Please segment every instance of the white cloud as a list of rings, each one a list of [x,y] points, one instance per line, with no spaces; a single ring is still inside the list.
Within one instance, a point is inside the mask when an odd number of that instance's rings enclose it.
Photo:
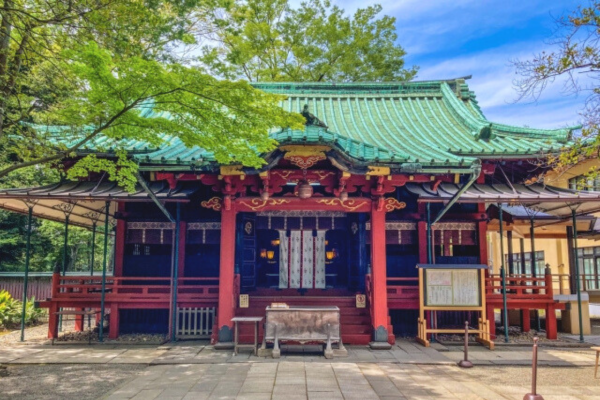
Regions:
[[[535,41],[512,44],[479,52],[447,59],[442,62],[429,65],[422,65],[418,79],[441,79],[472,75],[472,79],[467,82],[476,95],[480,106],[487,118],[493,121],[519,126],[526,125],[539,128],[561,128],[567,126],[577,125],[580,120],[580,112],[583,108],[586,96],[582,94],[577,96],[564,92],[564,80],[559,80],[548,86],[537,101],[526,99],[516,102],[518,94],[513,85],[513,81],[516,77],[515,69],[510,60],[530,58],[534,52],[539,50],[543,44]]]

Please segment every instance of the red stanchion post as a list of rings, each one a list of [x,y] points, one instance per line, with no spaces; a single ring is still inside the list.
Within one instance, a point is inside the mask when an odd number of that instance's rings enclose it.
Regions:
[[[465,321],[465,327],[464,348],[464,359],[459,362],[458,365],[459,366],[463,368],[469,368],[473,367],[473,363],[468,360],[468,352],[469,332],[469,328],[468,321]]]
[[[523,398],[523,400],[544,400],[542,396],[536,393],[537,392],[536,388],[537,384],[537,372],[538,346],[537,341],[538,343],[538,337],[534,337],[533,351],[532,362],[532,389],[531,393],[526,394]]]

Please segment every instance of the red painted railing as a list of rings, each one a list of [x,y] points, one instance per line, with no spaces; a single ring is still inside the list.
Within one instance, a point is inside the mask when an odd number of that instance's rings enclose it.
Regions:
[[[533,277],[530,275],[512,275],[506,277],[506,291],[508,300],[535,300],[548,301],[553,300],[553,280],[552,275],[548,274],[543,277]],[[486,278],[486,296],[488,301],[502,299],[502,278],[496,274]]]
[[[169,301],[171,297],[172,287],[170,278],[152,277],[107,277],[105,287],[106,301],[134,301],[138,302]],[[52,300],[89,301],[100,301],[102,286],[102,277],[72,276],[62,277],[55,273],[53,280]],[[203,301],[213,300],[218,302],[218,278],[183,277],[178,279],[178,302]]]
[[[418,277],[391,278],[387,277],[387,295],[389,300],[396,300],[409,299],[411,300],[419,298],[419,292]]]

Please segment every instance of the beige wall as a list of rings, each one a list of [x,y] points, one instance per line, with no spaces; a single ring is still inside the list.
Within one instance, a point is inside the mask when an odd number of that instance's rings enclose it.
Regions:
[[[535,239],[535,251],[544,251],[545,263],[550,265],[551,271],[553,275],[566,275],[562,277],[562,289],[563,294],[568,294],[568,281],[569,267],[568,248],[566,239]],[[488,235],[492,250],[491,257],[494,274],[499,274],[500,266],[500,247],[499,234],[491,231]],[[520,254],[520,240],[512,238],[514,254]],[[524,252],[531,252],[531,242],[529,238],[524,239]],[[561,286],[558,277],[555,277],[554,288],[557,294]],[[505,235],[504,242],[504,254],[508,254],[508,243]],[[587,241],[581,240],[580,247]],[[505,269],[508,271],[508,264]],[[515,271],[515,273],[520,273],[520,271]]]
[[[550,267],[553,274],[569,274],[569,260],[567,239],[535,239],[535,245],[536,251],[544,251],[545,261]],[[569,187],[569,179],[585,174],[596,168],[600,168],[600,160],[596,159],[584,161],[566,171],[559,174],[553,171],[548,173],[544,179],[544,183],[551,186],[565,188]],[[499,235],[496,231],[488,233],[488,247],[490,254],[489,258],[492,263],[495,274],[499,273],[500,263],[500,248]],[[600,246],[600,241],[578,239],[578,248]],[[520,253],[520,247],[519,239],[513,238],[513,249],[514,253]],[[531,252],[530,239],[524,239],[525,252]],[[563,292],[567,295],[568,285],[568,279],[565,275],[563,285]],[[504,248],[504,254],[509,253],[505,235]],[[559,283],[555,282],[554,287],[555,291],[559,289]],[[594,215],[600,218],[600,212]]]

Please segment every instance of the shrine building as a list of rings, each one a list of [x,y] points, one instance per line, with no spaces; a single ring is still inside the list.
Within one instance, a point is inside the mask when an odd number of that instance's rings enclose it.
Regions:
[[[274,303],[309,306],[339,306],[343,341],[348,344],[393,343],[396,335],[416,335],[419,322],[420,294],[418,265],[485,265],[485,296],[478,304],[486,309],[490,338],[495,339],[494,310],[520,310],[523,329],[530,329],[529,310],[545,310],[543,326],[549,339],[556,338],[556,310],[565,309],[565,303],[555,297],[552,270],[522,274],[520,270],[505,274],[501,259],[492,269],[488,252],[488,231],[511,230],[508,206],[539,210],[564,222],[597,211],[600,194],[524,183],[544,172],[543,158],[569,144],[573,129],[548,130],[511,126],[487,121],[464,79],[394,83],[257,83],[255,88],[288,97],[280,104],[286,110],[302,113],[307,120],[305,130],[276,129],[269,135],[279,143],[274,151],[261,155],[267,163],[260,169],[218,164],[212,153],[199,147],[188,148],[177,139],[169,140],[159,149],[148,149],[145,143],[126,143],[129,153],[140,164],[140,185],[130,194],[98,173],[76,182],[65,181],[43,187],[0,190],[0,208],[115,235],[114,264],[106,275],[65,275],[64,267],[53,274],[52,295],[39,303],[50,310],[49,338],[58,336],[59,309],[100,310],[107,316],[109,339],[127,333],[163,333],[175,338],[211,338],[214,344],[233,341],[232,320],[235,316],[265,316],[265,307]],[[426,311],[424,324],[431,328],[463,326],[466,319],[476,326],[482,315],[466,310],[449,312]],[[95,145],[80,151],[81,157],[107,145],[99,138]],[[240,341],[252,341],[252,331],[242,329]],[[83,330],[83,317],[79,316],[76,327]],[[97,156],[114,157],[109,151]]]

